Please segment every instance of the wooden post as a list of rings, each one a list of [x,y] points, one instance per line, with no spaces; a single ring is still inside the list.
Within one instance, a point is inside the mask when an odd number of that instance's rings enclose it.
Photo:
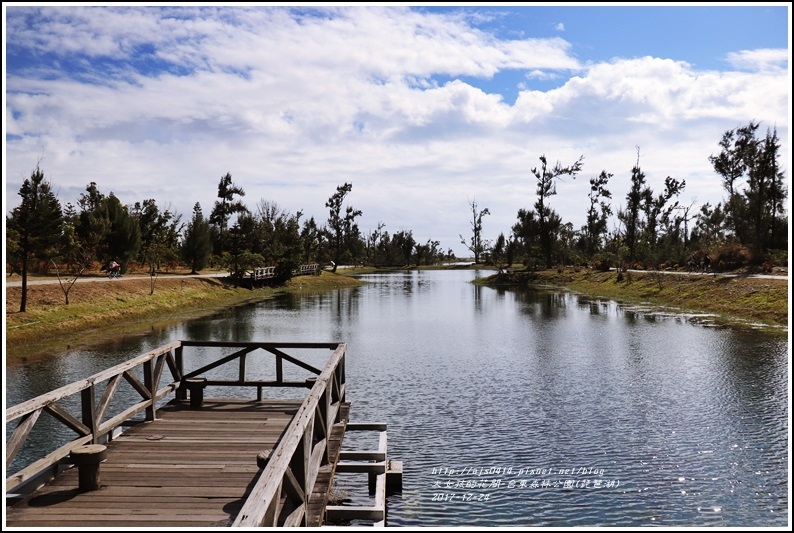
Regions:
[[[182,380],[184,373],[183,346],[179,345],[175,350],[175,364],[177,369],[176,374],[178,379]],[[186,389],[180,386],[175,392],[175,396],[177,400],[183,400],[187,399]]]
[[[189,390],[190,402],[190,407],[194,409],[202,408],[203,400],[203,391],[206,386],[207,378],[196,377],[194,378],[189,378],[185,380],[187,389]]]
[[[89,428],[92,434],[92,443],[97,443],[97,438],[96,429],[98,425],[96,419],[95,388],[94,384],[91,384],[81,391],[81,402],[82,420],[83,424]]]
[[[370,496],[376,495],[378,472],[369,471],[368,474],[368,491]]]
[[[84,445],[71,450],[70,455],[71,461],[78,467],[79,489],[82,492],[97,490],[100,488],[100,463],[105,460],[107,453],[105,445],[95,444],[90,445]]]
[[[402,492],[403,465],[402,461],[389,460],[387,464],[386,477],[386,496],[391,495],[397,492]]]
[[[149,405],[147,405],[145,413],[145,420],[150,421],[154,421],[156,418],[156,398],[155,369],[151,359],[143,364],[144,385],[149,393]]]
[[[271,453],[270,449],[259,453],[258,454],[256,460],[258,468],[263,469],[266,467],[268,462],[270,458]]]

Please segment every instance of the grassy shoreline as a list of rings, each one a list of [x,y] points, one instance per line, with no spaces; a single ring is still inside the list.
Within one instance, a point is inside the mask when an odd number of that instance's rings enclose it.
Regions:
[[[718,324],[746,325],[787,333],[789,325],[789,287],[785,269],[780,268],[773,278],[752,276],[752,271],[736,271],[733,275],[691,274],[685,272],[627,271],[620,280],[616,271],[604,272],[586,268],[571,267],[534,271],[517,270],[500,274],[492,267],[470,263],[412,267],[408,270],[454,270],[467,269],[490,270],[494,274],[478,278],[473,283],[490,287],[530,286],[559,289],[625,303],[650,305],[675,311],[713,315],[713,321]],[[345,274],[353,275],[406,270],[406,268],[385,268],[364,267],[339,270]]]
[[[153,294],[150,277],[127,277],[121,280],[76,283],[69,292],[69,304],[66,305],[63,291],[58,283],[28,286],[28,300],[26,313],[20,313],[21,288],[6,286],[5,345],[5,364],[23,363],[54,356],[67,350],[90,345],[124,335],[137,335],[181,321],[209,315],[229,307],[262,301],[283,293],[311,292],[359,285],[363,282],[351,277],[322,272],[320,276],[298,276],[283,286],[250,289],[228,285],[222,278],[162,276],[155,281]]]
[[[70,304],[66,306],[64,292],[57,283],[45,285],[29,285],[27,313],[18,313],[22,288],[6,286],[5,364],[22,363],[59,354],[67,350],[98,343],[119,336],[140,334],[176,322],[208,315],[226,308],[264,300],[285,292],[311,292],[359,285],[363,282],[351,276],[396,269],[341,269],[336,273],[322,272],[320,276],[298,276],[282,287],[250,289],[231,286],[219,278],[163,276],[157,279],[152,293],[151,278],[145,277],[119,280],[76,283],[69,293]],[[492,275],[478,279],[475,283],[491,286],[531,286],[563,288],[574,292],[631,303],[644,303],[715,315],[717,323],[758,325],[782,332],[788,332],[789,314],[788,285],[786,278],[768,279],[745,277],[728,277],[672,275],[650,272],[627,272],[620,281],[615,272],[601,272],[585,269],[565,269]],[[456,265],[445,268],[460,269],[466,266]]]
[[[619,280],[617,271],[603,272],[586,269],[571,269],[495,274],[475,282],[487,286],[529,286],[563,288],[577,293],[629,303],[641,303],[688,312],[714,314],[714,321],[719,324],[750,325],[787,333],[789,322],[789,302],[787,277],[781,276],[777,279],[759,278],[744,276],[728,276],[670,274],[659,272],[626,272]]]

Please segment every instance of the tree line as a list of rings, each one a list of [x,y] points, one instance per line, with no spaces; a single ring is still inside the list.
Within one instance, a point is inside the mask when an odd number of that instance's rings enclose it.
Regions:
[[[6,266],[9,272],[19,272],[22,277],[21,313],[25,311],[27,303],[27,279],[29,273],[49,273],[54,269],[60,281],[62,273],[72,276],[63,287],[67,305],[69,290],[79,276],[113,260],[121,264],[123,273],[132,269],[148,271],[152,278],[152,293],[157,272],[183,264],[194,274],[208,267],[227,269],[233,279],[240,281],[246,272],[258,267],[275,266],[275,283],[284,283],[302,263],[330,264],[334,272],[339,264],[363,263],[381,266],[396,266],[430,264],[455,255],[441,252],[438,241],[430,240],[424,244],[415,241],[411,230],[403,230],[390,235],[382,222],[370,235],[363,235],[357,221],[363,212],[344,203],[353,187],[349,182],[338,186],[325,205],[329,213],[326,223],[319,223],[312,217],[304,220],[302,211],[290,213],[273,201],[262,199],[252,210],[243,201],[245,190],[233,182],[231,174],[227,173],[219,180],[217,198],[209,216],[205,215],[199,202],[194,205],[191,218],[183,223],[181,215],[170,209],[158,206],[155,198],[124,205],[113,193],[103,194],[96,182],[90,182],[75,204],[62,207],[42,169],[38,165],[18,191],[22,201],[6,218]]]
[[[281,208],[276,202],[263,199],[251,210],[243,201],[245,193],[228,172],[219,180],[217,198],[208,217],[196,202],[190,219],[183,223],[181,214],[157,205],[155,198],[124,205],[112,192],[104,195],[92,181],[76,202],[62,207],[39,165],[18,191],[22,201],[6,218],[6,269],[21,273],[23,289],[20,311],[25,311],[28,272],[63,272],[76,277],[116,259],[125,271],[132,268],[148,270],[153,279],[160,270],[181,264],[195,273],[208,267],[226,268],[235,280],[254,267],[276,266],[276,283],[285,282],[300,263],[319,263],[323,265],[358,264],[377,266],[428,265],[455,258],[451,249],[444,253],[437,239],[419,243],[408,229],[389,234],[382,221],[369,233],[362,232],[357,221],[363,212],[345,203],[353,184],[340,184],[325,204],[329,216],[324,223]],[[631,170],[631,184],[623,205],[613,215],[612,194],[608,187],[613,174],[604,170],[590,179],[585,225],[578,229],[561,218],[552,205],[557,183],[567,177],[573,179],[582,171],[584,156],[569,165],[551,164],[544,154],[531,170],[536,186],[536,199],[531,209],[519,209],[516,223],[493,241],[484,238],[484,217],[491,213],[469,200],[472,215],[470,239],[459,236],[476,261],[502,268],[520,263],[529,268],[550,268],[556,265],[587,265],[600,268],[684,265],[695,257],[711,254],[713,266],[727,269],[751,263],[762,264],[785,258],[788,242],[784,173],[778,165],[780,145],[775,128],[759,138],[757,121],[726,132],[719,143],[720,153],[708,157],[728,196],[716,205],[681,205],[678,198],[687,185],[684,179],[665,178],[663,191],[654,191],[648,184],[638,156]],[[67,304],[69,284],[63,286]]]
[[[585,224],[577,229],[569,222],[565,223],[551,205],[558,181],[567,177],[574,179],[582,170],[584,156],[567,166],[558,162],[552,166],[544,154],[540,156],[540,166],[530,169],[536,184],[536,199],[532,209],[519,209],[515,223],[506,234],[502,231],[494,242],[483,238],[483,216],[490,214],[488,208],[480,209],[475,200],[468,202],[473,214],[471,239],[460,238],[476,259],[504,268],[519,262],[529,268],[551,268],[555,265],[579,265],[600,268],[672,268],[701,263],[708,256],[713,268],[726,270],[755,265],[767,270],[777,263],[786,264],[788,243],[785,174],[779,165],[780,143],[775,127],[762,137],[758,135],[759,123],[752,121],[748,125],[726,131],[719,142],[720,152],[707,158],[720,179],[728,198],[716,205],[705,203],[696,211],[694,204],[682,205],[678,199],[686,186],[686,180],[666,176],[662,191],[652,189],[640,164],[639,148],[636,162],[631,169],[631,183],[622,204],[613,215],[612,194],[608,187],[613,174],[605,170],[591,178]]]

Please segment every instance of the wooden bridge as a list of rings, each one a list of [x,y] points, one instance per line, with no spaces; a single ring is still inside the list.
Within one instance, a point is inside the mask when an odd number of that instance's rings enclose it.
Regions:
[[[350,403],[345,401],[345,343],[288,343],[176,341],[99,373],[6,410],[6,464],[8,469],[28,440],[44,412],[78,435],[74,438],[51,439],[53,448],[6,478],[6,527],[250,527],[317,526],[363,521],[372,525],[386,525],[386,491],[401,489],[401,463],[386,458],[386,424],[349,424]],[[367,505],[347,506],[334,501],[335,471],[367,472],[373,502]],[[347,430],[378,431],[380,436],[377,451],[342,451],[342,443]],[[264,392],[279,389],[310,389],[304,399],[264,397]],[[330,357],[322,370],[306,358],[330,350]],[[209,398],[208,391],[228,390],[221,397]],[[225,349],[235,350],[227,355],[210,355]],[[172,379],[162,379],[168,370]]]
[[[274,278],[276,275],[276,267],[273,266],[255,268],[245,273],[245,278],[254,281],[264,280]],[[303,264],[293,271],[293,275],[314,275],[319,274],[321,270],[319,264],[315,263],[310,264]]]

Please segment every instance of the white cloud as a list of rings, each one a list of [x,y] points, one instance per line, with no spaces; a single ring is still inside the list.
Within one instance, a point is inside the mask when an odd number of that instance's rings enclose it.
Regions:
[[[789,58],[790,56],[789,51],[782,49],[761,49],[759,50],[744,50],[728,54],[727,59],[731,66],[737,69],[764,72],[772,71],[777,72],[785,71],[788,67]]]
[[[360,226],[366,231],[385,221],[390,232],[413,228],[416,240],[438,239],[443,247],[465,253],[457,235],[468,232],[469,197],[492,211],[484,225],[490,239],[510,230],[519,208],[531,207],[536,189],[530,171],[542,154],[568,165],[584,154],[584,173],[559,185],[551,206],[578,228],[583,222],[589,178],[604,170],[616,174],[611,187],[616,211],[628,188],[628,176],[640,146],[641,162],[652,187],[661,187],[665,176],[688,179],[682,200],[718,201],[723,193],[708,161],[724,131],[754,120],[777,127],[789,159],[788,120],[789,79],[785,68],[758,68],[724,72],[696,70],[685,62],[649,57],[583,66],[571,54],[570,44],[560,38],[501,40],[469,24],[467,16],[420,13],[404,7],[337,8],[299,17],[286,8],[232,11],[223,8],[46,10],[49,22],[27,30],[15,16],[8,19],[15,46],[34,46],[38,53],[57,52],[60,63],[71,67],[75,53],[86,55],[85,71],[71,79],[55,66],[43,77],[40,69],[24,69],[7,80],[6,132],[14,137],[7,143],[6,197],[14,198],[22,180],[43,156],[42,168],[60,191],[62,203],[73,202],[91,180],[129,204],[152,197],[188,217],[197,201],[208,214],[216,198],[218,180],[227,172],[246,190],[245,202],[253,208],[262,198],[325,222],[325,202],[344,181],[354,183],[348,201],[364,212]],[[521,90],[514,104],[461,80],[466,77],[487,79],[506,69],[524,71],[535,80],[578,74],[554,90]],[[781,65],[782,50],[732,54],[734,64]],[[167,66],[166,71],[147,69],[147,61]]]

